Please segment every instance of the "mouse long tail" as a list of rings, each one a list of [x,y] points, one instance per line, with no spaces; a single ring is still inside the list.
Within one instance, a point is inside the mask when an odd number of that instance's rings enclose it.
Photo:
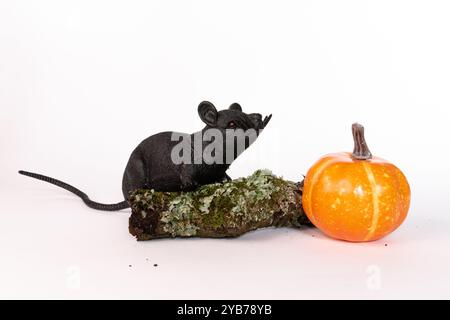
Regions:
[[[39,174],[20,170],[19,173],[20,174],[40,180],[47,182],[62,188],[71,192],[75,194],[80,197],[87,206],[94,209],[105,211],[116,211],[124,209],[129,207],[128,201],[124,201],[114,204],[104,204],[92,201],[85,193],[78,189],[66,183],[56,179]]]

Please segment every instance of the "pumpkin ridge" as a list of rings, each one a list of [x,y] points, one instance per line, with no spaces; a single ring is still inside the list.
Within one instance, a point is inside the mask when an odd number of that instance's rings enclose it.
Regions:
[[[377,228],[380,214],[379,201],[378,194],[376,190],[377,185],[374,174],[369,164],[364,161],[362,162],[361,162],[366,173],[368,179],[372,190],[372,198],[373,208],[372,221],[367,234],[364,240],[365,241],[371,239]]]
[[[308,215],[309,218],[314,225],[316,224],[315,214],[313,211],[313,205],[312,196],[315,184],[317,183],[323,171],[331,165],[336,163],[340,161],[340,159],[331,157],[327,159],[323,159],[319,166],[315,168],[315,171],[313,175],[310,179],[310,185],[308,189],[308,193],[307,197],[311,200],[309,201],[308,202],[308,210],[305,210]]]

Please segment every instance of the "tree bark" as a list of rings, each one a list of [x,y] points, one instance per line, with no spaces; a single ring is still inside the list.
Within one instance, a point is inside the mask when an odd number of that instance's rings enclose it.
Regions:
[[[129,202],[132,209],[132,213],[129,219],[129,232],[139,240],[149,240],[158,238],[177,237],[210,237],[214,238],[227,237],[236,237],[253,230],[268,227],[298,227],[311,224],[303,210],[301,201],[303,182],[295,183],[275,176],[268,170],[258,170],[253,175],[223,183],[212,184],[203,186],[192,192],[157,192],[143,189],[137,190],[130,195]]]

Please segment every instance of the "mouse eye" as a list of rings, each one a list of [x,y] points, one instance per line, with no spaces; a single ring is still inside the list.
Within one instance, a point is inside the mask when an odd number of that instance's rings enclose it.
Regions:
[[[236,125],[234,121],[232,121],[228,123],[227,128],[231,128],[232,129],[236,128]]]

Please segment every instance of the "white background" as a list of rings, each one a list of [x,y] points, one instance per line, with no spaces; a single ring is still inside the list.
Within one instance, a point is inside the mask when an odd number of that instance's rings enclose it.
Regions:
[[[450,2],[442,1],[19,1],[1,0],[0,11],[0,298],[419,298],[450,298],[450,168],[449,164],[450,76]],[[328,152],[352,150],[350,126],[356,120],[365,125],[368,142],[374,154],[389,159],[404,171],[412,187],[412,205],[408,218],[399,230],[376,243],[352,244],[328,239],[315,230],[268,229],[230,240],[193,239],[138,242],[127,231],[129,211],[106,213],[89,209],[76,197],[65,190],[16,174],[20,168],[60,178],[87,192],[95,200],[108,203],[121,201],[121,177],[131,151],[143,138],[163,130],[194,132],[202,127],[196,109],[201,100],[210,100],[220,109],[238,101],[247,112],[273,113],[273,120],[255,144],[234,163],[229,173],[232,177],[247,176],[260,167],[297,182],[318,157]]]

